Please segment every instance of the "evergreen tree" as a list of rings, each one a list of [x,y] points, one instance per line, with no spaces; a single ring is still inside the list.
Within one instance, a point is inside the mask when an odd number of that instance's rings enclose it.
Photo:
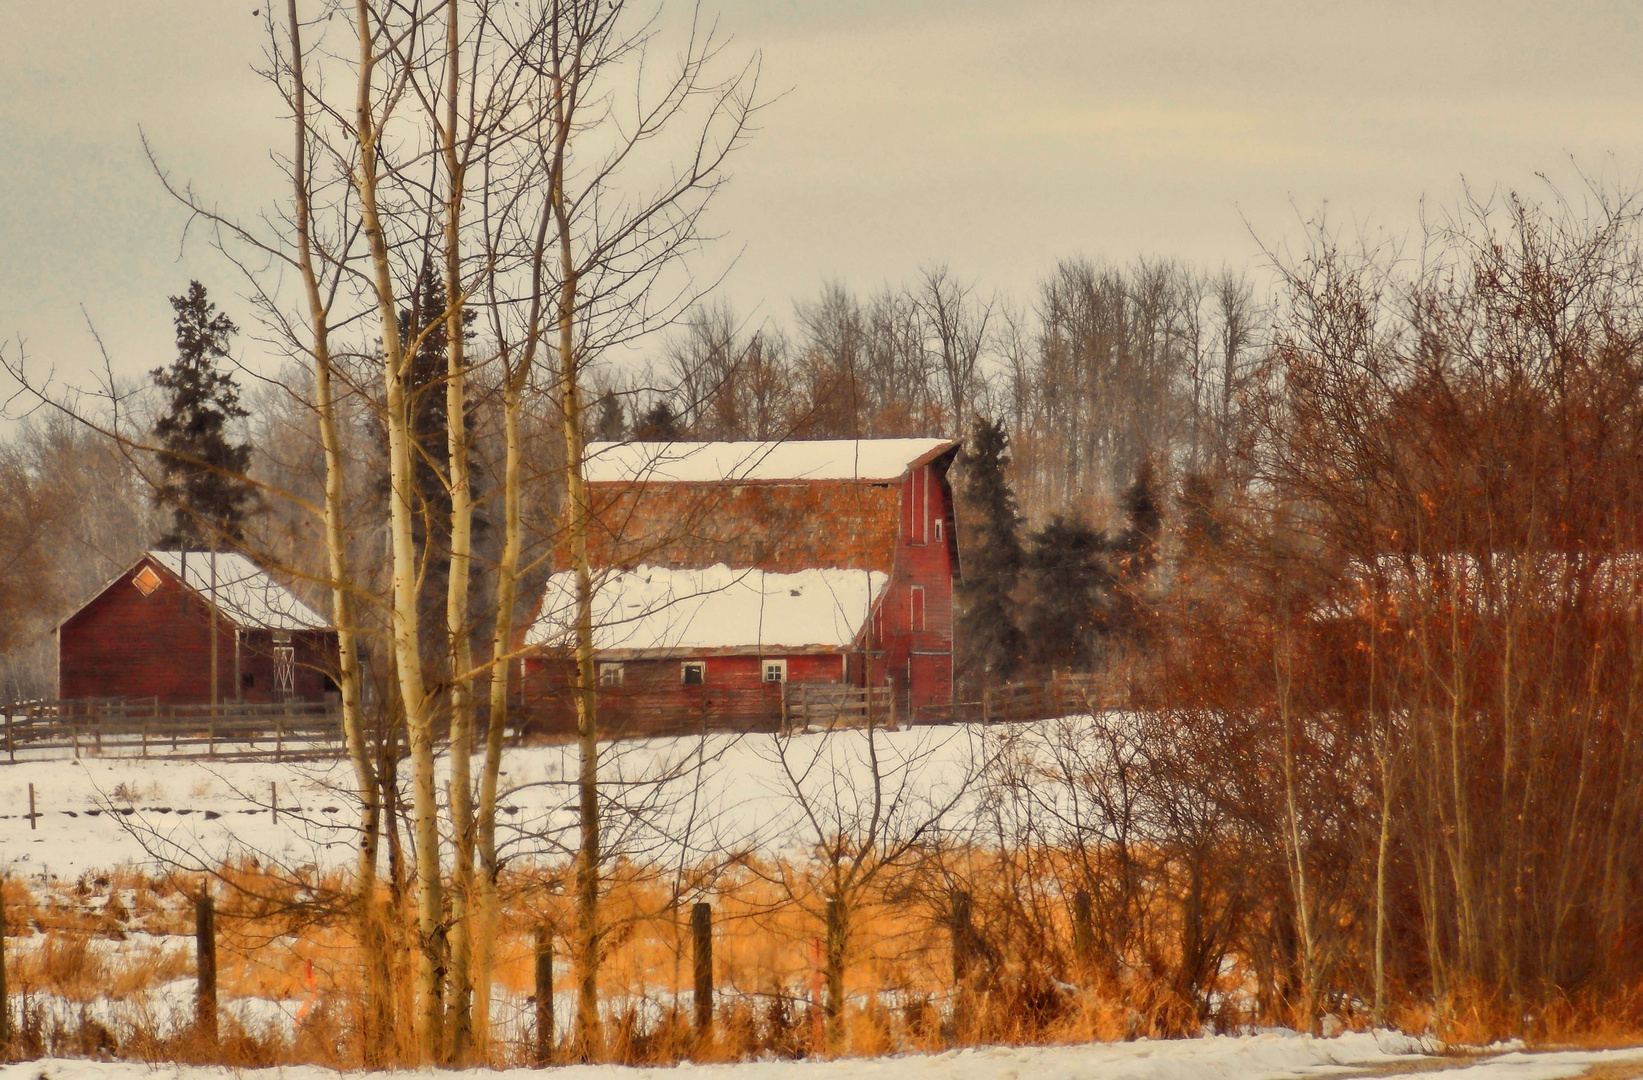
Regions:
[[[410,357],[408,390],[414,478],[420,509],[436,522],[448,522],[451,504],[440,464],[449,460],[449,422],[446,393],[448,331],[445,318],[446,291],[442,276],[426,264],[419,276],[411,307],[399,312],[401,338]]]
[[[1106,534],[1079,518],[1068,519],[1058,515],[1041,530],[1031,536],[1025,564],[1031,588],[1024,626],[1032,662],[1042,668],[1088,670],[1095,662],[1102,639],[1110,631],[1114,576],[1108,560],[1111,546]]]
[[[170,367],[151,371],[154,384],[169,395],[166,410],[155,422],[153,432],[162,449],[159,454],[162,477],[155,500],[172,510],[172,526],[159,542],[163,548],[198,549],[242,541],[245,521],[255,499],[255,488],[244,478],[253,450],[249,443],[231,443],[227,430],[230,423],[250,415],[239,403],[239,388],[231,373],[219,369],[218,362],[227,358],[231,337],[239,328],[208,299],[205,287],[193,280],[186,295],[169,298],[174,310],[178,356]]]
[[[1027,644],[1016,620],[1017,604],[1015,595],[1024,561],[1017,502],[1007,479],[1009,438],[1003,422],[976,417],[968,444],[961,457],[965,481],[959,493],[961,520],[965,523],[966,542],[958,591],[961,605],[957,631],[961,676],[966,682],[993,685],[1006,682],[1019,672]]]
[[[625,440],[627,432],[623,405],[612,390],[606,390],[599,399],[595,431],[595,438],[600,441],[617,442]]]
[[[646,410],[635,424],[633,437],[636,441],[665,442],[682,441],[685,437],[685,432],[669,400],[664,397],[658,399]]]
[[[1151,603],[1149,598],[1158,561],[1163,516],[1154,464],[1150,458],[1143,460],[1131,485],[1124,492],[1120,505],[1126,516],[1125,527],[1114,545],[1117,568],[1117,587],[1114,597],[1113,630],[1141,641],[1147,636]]]

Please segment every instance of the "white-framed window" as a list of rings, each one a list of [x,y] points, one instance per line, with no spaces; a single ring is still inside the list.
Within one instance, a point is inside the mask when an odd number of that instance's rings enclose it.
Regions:
[[[681,684],[685,686],[701,686],[705,684],[705,662],[695,661],[697,662],[685,662],[681,664]]]
[[[766,683],[785,683],[787,676],[787,662],[786,658],[778,659],[768,659],[762,660],[762,681]]]
[[[943,541],[943,521],[940,517],[933,520],[934,540],[939,543]]]
[[[625,674],[623,664],[618,662],[611,663],[601,663],[598,670],[599,680],[599,685],[603,687],[619,687],[623,685]]]

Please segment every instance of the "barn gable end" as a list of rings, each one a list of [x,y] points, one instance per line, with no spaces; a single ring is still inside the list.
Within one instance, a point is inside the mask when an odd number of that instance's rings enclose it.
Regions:
[[[148,552],[57,627],[58,695],[60,699],[156,699],[161,705],[240,701],[264,703],[292,700],[319,701],[331,689],[336,650],[335,634],[318,615],[242,555],[216,554],[214,587],[209,552]],[[216,601],[216,694],[211,683],[213,595]]]

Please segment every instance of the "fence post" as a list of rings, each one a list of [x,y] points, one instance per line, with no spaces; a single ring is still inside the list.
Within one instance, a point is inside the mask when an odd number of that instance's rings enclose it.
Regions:
[[[844,919],[838,899],[829,899],[826,904],[826,971],[827,993],[825,1007],[827,1026],[827,1040],[829,1049],[836,1049],[842,1039],[845,998],[843,976],[845,941]]]
[[[950,932],[951,936],[953,979],[955,987],[962,987],[970,973],[974,950],[974,937],[972,917],[972,897],[968,892],[955,890],[951,895]]]
[[[1080,889],[1075,893],[1073,905],[1074,937],[1075,952],[1078,964],[1087,971],[1093,951],[1094,942],[1091,900],[1090,894],[1085,889]]]
[[[270,780],[270,801],[271,823],[276,824],[278,819],[277,786],[277,781]]]
[[[0,1063],[9,1060],[10,1042],[10,1016],[6,982],[5,931],[5,920],[3,886],[5,880],[0,877]]]
[[[694,1006],[696,1037],[699,1044],[710,1036],[713,1011],[713,970],[711,924],[711,907],[706,901],[693,904],[692,915],[692,926],[694,945]]]
[[[28,813],[31,832],[37,828],[37,821],[35,787],[32,782],[28,784]]]
[[[535,994],[536,1028],[535,1065],[544,1066],[551,1062],[554,1039],[553,987],[554,982],[552,933],[549,927],[540,925],[535,930]]]
[[[217,970],[214,925],[214,904],[208,888],[195,899],[197,972],[196,1028],[202,1037],[214,1045],[217,1039]]]

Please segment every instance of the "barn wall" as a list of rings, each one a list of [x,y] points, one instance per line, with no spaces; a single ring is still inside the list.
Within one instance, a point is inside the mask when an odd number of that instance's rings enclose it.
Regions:
[[[952,702],[952,662],[954,619],[953,581],[957,568],[952,494],[945,460],[911,470],[900,484],[901,504],[894,568],[874,628],[885,654],[883,662],[898,692],[898,707],[941,706]],[[922,588],[923,628],[914,627],[914,587]]]
[[[594,516],[604,527],[589,538],[592,565],[630,568],[643,563],[678,568],[701,568],[721,563],[733,567],[755,567],[783,574],[815,568],[856,568],[889,571],[895,557],[895,533],[901,493],[893,482],[805,482],[728,484],[658,483],[639,485],[596,484],[588,487]],[[568,539],[556,553],[557,568],[571,569]]]
[[[131,582],[147,560],[123,575],[59,628],[59,697],[64,699],[97,698],[158,698],[162,704],[208,704],[212,698],[210,680],[211,655],[210,606],[161,570],[161,584],[147,597]],[[322,700],[326,687],[323,672],[334,668],[336,651],[334,632],[300,632],[292,634],[297,648],[296,695],[310,701]],[[259,704],[274,701],[274,663],[268,631],[244,631],[240,645],[240,672],[253,674],[254,686],[244,690],[243,700]],[[218,619],[218,701],[242,699],[235,682],[235,626],[226,619]]]
[[[622,686],[598,688],[601,731],[612,737],[669,732],[699,728],[758,730],[774,728],[780,722],[782,697],[781,684],[761,682],[762,658],[755,656],[681,656],[664,659],[624,660]],[[524,679],[527,710],[547,731],[570,732],[575,731],[575,706],[569,690],[571,671],[569,660],[540,656],[527,659]],[[841,654],[786,656],[788,680],[836,684],[843,680],[844,666]],[[705,663],[705,681],[703,686],[683,686],[681,664],[687,661]],[[774,652],[767,659],[784,658]]]

